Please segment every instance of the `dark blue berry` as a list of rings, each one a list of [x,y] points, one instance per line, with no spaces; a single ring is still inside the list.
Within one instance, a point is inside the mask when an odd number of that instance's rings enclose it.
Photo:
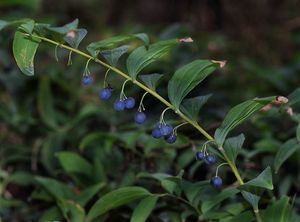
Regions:
[[[160,128],[161,134],[164,136],[170,135],[172,133],[173,129],[173,127],[171,125],[167,124],[162,124]]]
[[[132,109],[135,105],[135,99],[131,97],[128,97],[125,101],[125,107],[128,109]]]
[[[108,87],[101,89],[98,94],[100,98],[100,99],[105,100],[107,100],[111,97],[112,93],[112,88]]]
[[[177,138],[175,134],[173,132],[172,134],[165,136],[165,139],[167,143],[171,144],[175,143],[175,142]]]
[[[152,136],[157,139],[161,137],[162,137],[161,131],[159,127],[154,127],[156,128],[153,128],[152,132]]]
[[[222,179],[218,176],[216,176],[212,178],[210,182],[212,186],[216,187],[217,188],[221,187],[222,185]]]
[[[82,84],[85,85],[90,85],[93,81],[93,77],[89,75],[84,75],[81,80]]]
[[[123,111],[125,108],[125,104],[124,100],[117,99],[116,101],[115,101],[113,106],[116,111]]]
[[[210,154],[208,154],[205,158],[206,162],[209,164],[214,164],[216,161],[216,159],[214,155]]]
[[[135,122],[139,124],[141,124],[145,122],[146,118],[146,116],[144,112],[141,112],[139,111],[135,113],[134,118]]]
[[[205,153],[202,151],[197,151],[195,155],[196,156],[196,160],[203,160],[205,157]]]

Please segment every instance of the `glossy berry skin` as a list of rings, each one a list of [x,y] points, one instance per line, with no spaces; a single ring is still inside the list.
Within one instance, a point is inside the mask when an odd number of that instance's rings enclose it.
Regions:
[[[135,99],[131,97],[128,97],[125,101],[125,107],[128,109],[132,109],[135,105]]]
[[[146,118],[146,116],[144,112],[141,112],[139,111],[135,113],[134,118],[135,122],[139,124],[141,124],[145,122]]]
[[[81,80],[82,84],[85,85],[90,85],[93,81],[93,77],[89,75],[84,75]]]
[[[112,93],[112,89],[110,87],[106,87],[106,88],[101,89],[98,94],[100,98],[100,99],[105,100],[107,100],[111,97]]]
[[[214,186],[216,188],[220,188],[222,185],[222,179],[218,176],[216,176],[212,178],[210,182],[212,186]]]
[[[164,136],[170,135],[172,133],[173,129],[173,127],[171,125],[167,124],[162,124],[160,128],[161,134]]]
[[[159,127],[156,127],[152,129],[152,137],[156,138],[157,139],[161,137],[162,137],[161,131]]]
[[[197,151],[195,155],[196,159],[197,160],[201,160],[205,159],[205,153],[202,151]]]
[[[216,161],[216,159],[214,155],[210,154],[208,154],[205,158],[206,162],[210,165],[215,163]]]
[[[165,136],[165,141],[170,144],[176,143],[175,142],[177,138],[175,134],[173,132],[172,134]]]
[[[115,101],[113,106],[116,111],[123,111],[125,108],[125,104],[124,100],[117,99],[116,101]]]

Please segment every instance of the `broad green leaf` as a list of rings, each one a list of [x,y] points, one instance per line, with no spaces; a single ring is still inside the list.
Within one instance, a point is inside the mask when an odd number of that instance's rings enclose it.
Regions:
[[[211,61],[207,60],[196,60],[184,66],[177,70],[170,80],[168,86],[168,95],[171,102],[177,110],[178,109],[179,109],[181,103],[185,96],[201,82],[210,74],[216,69],[218,65],[215,63]]]
[[[275,172],[278,172],[279,169],[282,164],[294,153],[299,149],[300,149],[300,143],[295,139],[290,139],[281,146],[278,151],[276,155],[274,160],[274,164]]]
[[[62,152],[55,153],[58,158],[64,170],[68,173],[79,173],[84,175],[91,176],[92,174],[92,165],[86,160],[75,152],[64,151]]]
[[[256,195],[246,191],[241,191],[242,195],[247,202],[251,205],[253,209],[258,209],[258,205],[260,198],[260,196],[258,195]]]
[[[174,46],[179,42],[175,39],[171,39],[173,40],[169,40],[158,42],[149,46],[148,50],[143,46],[139,47],[132,52],[127,59],[126,66],[127,66],[128,74],[135,80],[137,76],[145,67],[154,62],[158,59],[162,57]]]
[[[101,51],[100,54],[108,61],[110,65],[115,66],[116,66],[118,61],[120,57],[128,51],[129,47],[128,45],[124,45],[113,49]]]
[[[80,20],[76,19],[75,20],[63,26],[59,27],[48,27],[47,29],[49,30],[63,35],[72,30],[73,30],[77,29],[79,21]]]
[[[253,220],[253,211],[252,213],[249,209],[248,211],[245,211],[239,214],[229,218],[225,218],[225,219],[218,221],[221,222],[242,222],[240,221],[245,222],[252,222]]]
[[[77,222],[84,222],[85,214],[85,210],[77,203],[71,200],[69,200],[61,199],[57,201],[57,204],[61,210],[64,216],[64,218],[68,220],[68,221]]]
[[[240,192],[238,189],[234,188],[227,188],[223,190],[218,194],[211,199],[203,202],[201,206],[201,209],[203,213],[205,213],[207,212],[215,206],[220,203],[224,200],[228,198],[232,197],[236,194]]]
[[[63,220],[60,209],[56,206],[49,208],[43,211],[40,215],[38,222],[53,221],[61,221]]]
[[[300,88],[298,88],[290,94],[288,96],[288,101],[289,99],[288,105],[291,106],[299,102],[300,102]]]
[[[106,213],[110,210],[139,199],[152,195],[149,191],[141,187],[123,187],[125,188],[120,188],[109,193],[108,193],[102,197],[93,205],[88,213],[87,217],[89,221],[93,220],[97,217]]]
[[[285,196],[273,204],[268,206],[266,210],[261,211],[261,218],[263,222],[289,222],[296,221],[292,219],[292,207],[289,203],[289,198]]]
[[[180,107],[181,110],[190,118],[195,121],[197,121],[199,112],[202,107],[208,100],[211,96],[211,94],[203,96],[201,96],[193,97],[195,98],[184,99],[182,104]]]
[[[20,69],[25,75],[32,76],[34,75],[34,57],[40,41],[39,39],[31,38],[30,38],[19,31],[16,31],[14,36],[13,45],[13,54],[17,64]]]
[[[189,202],[196,206],[198,202],[196,201],[199,195],[198,194],[208,186],[212,186],[207,181],[203,181],[194,183],[192,183],[188,181],[183,180],[182,185],[181,185],[184,192]]]
[[[130,222],[145,222],[151,213],[155,206],[158,199],[158,196],[151,196],[147,197],[140,202],[134,210],[133,214],[131,218]]]
[[[74,30],[70,30],[72,31],[68,32],[64,35],[64,39],[68,44],[74,48],[78,48],[79,45],[82,40],[83,40],[87,33],[87,30],[85,29],[76,29]]]
[[[39,184],[48,192],[54,197],[58,200],[63,198],[68,199],[72,199],[75,195],[75,194],[71,189],[70,187],[63,183],[54,179],[43,177],[41,177],[37,176],[36,178],[35,176],[35,181]]]
[[[300,123],[299,123],[296,130],[296,138],[299,144],[300,141]]]
[[[238,135],[240,136],[229,138],[225,141],[224,148],[225,151],[229,159],[233,162],[235,162],[237,156],[239,152],[242,148],[242,146],[244,142],[245,138],[243,134]]]
[[[220,127],[215,131],[215,135],[214,136],[217,143],[219,147],[223,146],[226,137],[231,130],[247,119],[253,114],[258,111],[267,104],[274,100],[276,98],[274,97],[266,97],[264,98],[257,98],[243,102],[243,103],[237,105],[230,110],[225,117]]]
[[[39,113],[44,123],[48,126],[54,129],[58,127],[58,125],[56,117],[57,117],[54,108],[52,93],[50,86],[50,79],[46,76],[41,78],[40,79],[38,93],[38,107]]]
[[[14,173],[10,175],[8,179],[10,183],[19,184],[17,185],[27,186],[33,183],[33,180],[34,176],[28,172],[24,171],[18,171],[14,172]]]
[[[143,41],[146,45],[149,45],[150,42],[149,37],[146,33],[140,33],[133,35]]]
[[[85,206],[100,190],[101,189],[105,186],[105,183],[101,183],[88,187],[81,191],[79,195],[75,197],[76,202],[78,202],[81,206]]]
[[[155,91],[158,83],[161,78],[162,78],[163,74],[154,73],[152,74],[147,74],[139,75],[139,78],[144,82],[147,87]]]
[[[273,188],[272,179],[272,175],[271,168],[269,167],[267,167],[264,171],[255,178],[247,182],[240,186],[239,187],[240,190],[242,190],[250,192],[256,195],[261,195],[264,190],[267,189],[272,190]]]
[[[24,31],[29,34],[31,34],[33,31],[35,24],[36,23],[32,20],[30,20],[25,23],[20,25],[20,30]]]

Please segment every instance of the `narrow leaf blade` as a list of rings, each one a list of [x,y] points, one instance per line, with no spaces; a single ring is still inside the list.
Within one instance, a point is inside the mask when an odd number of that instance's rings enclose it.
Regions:
[[[225,151],[229,159],[233,162],[235,162],[236,159],[239,152],[242,148],[243,142],[244,144],[245,136],[242,134],[238,135],[240,136],[229,138],[225,141],[224,148]]]
[[[153,74],[149,74],[139,75],[139,78],[145,83],[147,87],[155,91],[158,83],[160,79],[161,79],[163,75],[162,74],[154,73]]]
[[[158,197],[156,196],[149,196],[141,201],[135,209],[131,218],[130,222],[145,222],[151,213],[155,206],[158,200]]]

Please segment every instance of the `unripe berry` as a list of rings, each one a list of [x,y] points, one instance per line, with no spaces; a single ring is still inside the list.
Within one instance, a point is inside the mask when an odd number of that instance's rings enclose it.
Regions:
[[[212,186],[216,187],[217,188],[221,187],[223,182],[222,183],[222,179],[218,176],[216,176],[212,178],[210,182]]]
[[[82,84],[85,85],[90,85],[93,81],[93,77],[89,75],[84,75],[81,80]]]
[[[125,108],[125,104],[124,100],[117,99],[116,101],[115,101],[113,106],[116,111],[123,111]]]
[[[159,127],[156,127],[152,129],[152,137],[156,138],[157,139],[161,137],[162,137],[161,131]]]
[[[205,158],[206,162],[210,165],[215,163],[216,161],[216,159],[214,155],[210,154],[208,154]]]
[[[198,160],[203,160],[205,157],[205,153],[202,151],[197,151],[195,155],[197,161]]]
[[[101,89],[98,94],[100,98],[100,99],[105,100],[107,100],[111,97],[112,93],[112,88],[108,87]]]
[[[144,112],[141,112],[139,111],[135,113],[134,118],[135,122],[139,124],[141,124],[145,122],[146,118],[146,116]]]
[[[164,137],[167,143],[171,144],[175,143],[175,142],[177,138],[175,134],[173,133]]]
[[[134,107],[135,105],[135,99],[131,97],[128,97],[125,101],[125,107],[128,109],[130,109]]]
[[[162,124],[160,128],[161,134],[164,136],[166,136],[172,133],[173,129],[173,127],[171,125],[167,124]]]

